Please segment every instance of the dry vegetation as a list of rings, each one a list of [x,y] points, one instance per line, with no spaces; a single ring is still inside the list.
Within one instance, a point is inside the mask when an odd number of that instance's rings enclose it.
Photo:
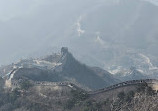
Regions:
[[[84,90],[78,89],[74,90],[67,86],[35,86],[29,83],[30,82],[26,82],[22,84],[20,88],[17,88],[12,91],[4,91],[1,85],[0,98],[0,111],[157,111],[158,107],[158,97],[157,92],[156,92],[150,87],[145,83],[140,85],[135,89],[137,90],[133,90],[126,92],[120,92],[114,97],[107,98],[106,95],[100,99],[95,98],[91,95],[87,94]],[[129,86],[129,90],[130,88],[132,86]],[[2,83],[4,82],[1,79]]]

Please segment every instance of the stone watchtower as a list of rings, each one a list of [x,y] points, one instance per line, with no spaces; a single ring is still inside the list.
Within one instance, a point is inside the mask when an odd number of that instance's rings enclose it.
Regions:
[[[62,56],[68,53],[68,48],[66,47],[62,47],[61,50],[61,54]]]

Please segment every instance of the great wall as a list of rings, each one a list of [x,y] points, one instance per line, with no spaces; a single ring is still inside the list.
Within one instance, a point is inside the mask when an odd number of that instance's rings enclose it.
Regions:
[[[113,85],[108,87],[104,88],[94,91],[87,92],[89,93],[87,94],[93,95],[105,92],[109,92],[108,91],[123,87],[131,86],[136,85],[134,86],[144,83],[146,83],[151,86],[154,90],[158,90],[158,80],[156,79],[143,79],[141,80],[135,80],[127,81]]]
[[[156,79],[143,79],[139,80],[133,80],[127,81],[112,85],[113,86],[106,87],[98,90],[92,91],[88,91],[88,94],[93,95],[100,94],[98,93],[108,92],[108,91],[123,87],[138,85],[144,83],[146,83],[151,86],[154,90],[158,90],[158,80]],[[73,89],[79,88],[80,86],[73,84],[72,83],[67,81],[68,82],[55,82],[39,81],[31,81],[32,84],[37,86],[41,85],[39,86],[67,86]],[[19,69],[17,68],[10,72],[9,77],[6,81],[5,87],[14,88],[19,87],[19,83],[20,83],[24,80],[22,79],[16,80],[12,80],[13,77],[15,72],[17,72],[15,71]]]
[[[136,85],[134,86],[136,86],[140,84],[146,83],[151,86],[152,86],[154,90],[158,90],[158,80],[156,79],[143,79],[141,80],[135,80],[127,81],[113,85],[108,87],[93,91],[88,91],[88,94],[93,95],[105,92],[109,92],[108,91],[123,87],[132,86]],[[67,86],[73,89],[79,88],[77,85],[73,84],[70,82],[49,82],[45,81],[39,82],[41,81],[34,81],[36,82],[31,81],[32,83],[33,84],[37,86]],[[19,82],[20,81],[12,81],[12,86],[17,87]]]

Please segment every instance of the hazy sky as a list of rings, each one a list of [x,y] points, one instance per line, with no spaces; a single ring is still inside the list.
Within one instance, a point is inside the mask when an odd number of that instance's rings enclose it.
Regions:
[[[1,54],[0,59],[1,63],[0,64],[7,63],[10,61],[14,60],[16,57],[16,60],[24,56],[27,56],[33,53],[42,52],[43,50],[47,50],[50,47],[55,47],[59,45],[59,47],[64,46],[65,42],[65,37],[67,32],[66,31],[76,25],[77,19],[78,19],[80,15],[79,13],[80,9],[84,9],[87,4],[81,4],[81,1],[65,0],[14,0],[0,0],[0,50]],[[78,3],[79,5],[80,6],[76,7]],[[85,1],[89,1],[91,0],[87,0]]]
[[[29,14],[29,16],[32,11],[33,11],[40,5],[41,1],[39,0],[0,0],[0,20],[3,21],[7,21],[11,19],[23,16]]]
[[[140,11],[142,7],[141,5],[134,5],[135,1],[132,5],[129,5],[126,3],[128,7],[119,8],[119,12],[117,5],[122,0],[59,0],[0,0],[0,64],[7,64],[20,58],[35,55],[43,55],[48,52],[52,49],[58,49],[63,46],[67,46],[74,51],[75,54],[78,55],[90,54],[94,52],[99,48],[105,49],[114,41],[119,42],[116,38],[123,33],[128,29],[130,34],[132,31],[132,25],[137,21],[139,17]],[[156,40],[155,35],[155,30],[149,32],[154,36],[150,41],[154,42]],[[128,14],[131,15],[131,18],[126,19],[124,14]],[[131,38],[126,40],[133,41],[136,39]],[[137,42],[142,41],[142,37],[140,37]],[[121,23],[119,20],[126,20]],[[143,30],[149,30],[143,27],[142,31]],[[119,41],[125,38],[120,37]],[[156,42],[152,47],[158,47],[154,45],[158,42]],[[121,24],[122,29],[123,30],[119,29]],[[121,32],[117,33],[116,34],[116,30]],[[129,0],[130,2],[137,0]],[[120,14],[119,16],[117,15],[118,11]],[[124,26],[123,22],[127,22]],[[136,34],[141,35],[137,31]],[[129,6],[133,6],[136,8],[130,7]],[[118,18],[115,20],[116,16]],[[95,57],[91,58],[96,59]],[[131,35],[129,36],[135,36]]]
[[[31,15],[32,14],[36,11],[39,10],[40,6],[45,5],[49,5],[50,2],[51,4],[52,6],[52,2],[54,4],[58,3],[62,3],[61,4],[68,1],[70,3],[69,1],[71,0],[64,1],[66,0],[0,0],[0,21],[7,21],[11,19],[23,16]],[[158,4],[158,0],[143,0],[145,1],[149,1],[153,3]],[[106,0],[101,0],[104,1],[108,1]],[[119,0],[114,0],[117,1]]]

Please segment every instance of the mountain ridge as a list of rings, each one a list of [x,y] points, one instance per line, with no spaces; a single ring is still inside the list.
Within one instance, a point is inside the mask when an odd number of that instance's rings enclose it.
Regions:
[[[39,81],[58,82],[64,82],[68,81],[81,86],[84,88],[92,90],[105,87],[116,83],[120,81],[115,78],[115,77],[108,72],[102,69],[96,67],[94,68],[81,63],[74,58],[72,54],[68,51],[68,48],[63,47],[60,54],[56,54],[48,56],[46,56],[46,58],[39,59],[23,60],[18,63],[14,64],[13,65],[12,67],[13,69],[14,70],[9,72],[11,73],[6,75],[2,74],[4,78],[6,78],[8,84],[12,84],[12,81],[16,80],[25,79],[29,79],[35,81]]]

